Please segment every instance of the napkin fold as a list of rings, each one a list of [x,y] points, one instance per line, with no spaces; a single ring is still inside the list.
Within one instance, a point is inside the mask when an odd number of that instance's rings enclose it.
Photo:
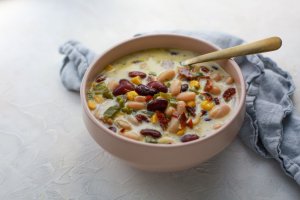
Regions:
[[[291,177],[300,185],[300,116],[296,114],[291,98],[294,92],[295,88],[293,81],[290,75],[279,67],[274,61],[259,54],[234,58],[241,68],[247,86],[246,109],[246,114],[242,128],[240,129],[239,136],[243,142],[258,154],[266,158],[273,158],[277,160],[286,174]],[[68,41],[59,48],[59,52],[65,56],[63,62],[60,72],[61,80],[64,86],[69,90],[78,92],[79,90],[81,81],[85,72],[95,57],[95,53],[82,45],[76,41]],[[198,32],[176,31],[169,32],[151,32],[154,33],[173,33],[191,36],[197,38],[206,40],[222,48],[226,48],[241,44],[245,41],[237,37],[228,34],[217,32]]]

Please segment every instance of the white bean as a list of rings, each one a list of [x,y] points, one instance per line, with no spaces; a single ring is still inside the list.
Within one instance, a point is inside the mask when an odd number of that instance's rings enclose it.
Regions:
[[[234,83],[234,79],[232,77],[228,77],[225,82],[227,82],[225,83],[229,85],[233,83]]]
[[[209,112],[209,116],[212,118],[221,118],[225,116],[229,113],[231,109],[230,108],[227,104],[222,104],[217,106],[216,106]]]
[[[165,136],[166,137],[160,137],[162,138],[158,139],[158,143],[163,144],[171,144],[175,142],[173,138]]]
[[[140,110],[145,108],[146,106],[146,104],[142,102],[138,102],[130,101],[126,103],[126,106],[135,110]]]
[[[159,76],[157,78],[158,81],[162,82],[173,79],[174,78],[176,74],[175,70],[171,69],[169,69],[159,74]]]
[[[107,85],[108,89],[112,91],[119,85],[117,81],[116,83],[116,81],[112,79],[113,80],[109,80]]]
[[[213,125],[213,129],[218,129],[223,125],[218,123]]]
[[[209,90],[210,93],[214,95],[219,95],[221,93],[221,89],[217,86],[213,86],[211,90]]]
[[[179,131],[179,126],[180,124],[178,119],[173,117],[172,118],[167,129],[168,132],[173,133],[177,133],[178,129]]]
[[[146,102],[146,97],[144,96],[136,96],[134,99],[134,101],[139,102]]]
[[[193,101],[195,99],[196,95],[194,92],[189,92],[189,91],[187,92],[183,92],[178,95],[177,95],[176,99],[178,100],[187,102],[188,101]]]
[[[177,113],[180,115],[186,111],[186,107],[185,109],[186,106],[186,103],[183,101],[178,101],[177,104]]]
[[[181,81],[177,79],[175,80],[173,80],[170,87],[170,93],[174,96],[176,96],[180,93],[181,89]]]
[[[201,120],[200,116],[197,115],[192,121],[193,125],[196,125],[200,123],[200,118]]]
[[[217,82],[221,80],[222,78],[222,77],[219,73],[215,73],[211,75],[211,79],[215,80]]]
[[[127,130],[131,130],[132,128],[130,124],[126,121],[121,119],[116,119],[114,123],[116,124],[116,126],[120,127],[118,128],[123,128]]]
[[[129,122],[135,125],[139,125],[140,124],[138,120],[133,116],[131,115],[127,115],[126,118]]]
[[[174,107],[170,106],[165,110],[165,114],[169,116],[171,116],[176,110]]]
[[[124,131],[126,132],[120,133],[120,134],[128,138],[135,140],[141,140],[141,136],[138,134],[134,132],[128,132]]]

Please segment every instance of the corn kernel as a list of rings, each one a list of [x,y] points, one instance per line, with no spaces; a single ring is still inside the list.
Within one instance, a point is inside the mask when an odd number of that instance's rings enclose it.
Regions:
[[[92,110],[96,109],[97,105],[94,101],[90,100],[88,100],[88,106],[90,110]]]
[[[113,66],[111,65],[107,65],[109,66],[106,66],[104,70],[107,71],[111,71],[113,68]]]
[[[95,95],[94,98],[95,102],[99,104],[104,102],[104,97],[103,99],[102,95]]]
[[[156,113],[152,115],[151,119],[151,123],[155,124],[156,122],[157,124],[158,119]]]
[[[186,103],[188,104],[187,105],[190,107],[195,107],[196,105],[195,101],[190,101]]]
[[[177,132],[176,134],[179,136],[181,136],[185,133],[185,129],[181,129],[178,131]]]
[[[207,111],[211,110],[214,106],[214,103],[211,101],[205,100],[201,102],[201,108],[206,111]]]
[[[141,84],[142,82],[140,76],[136,76],[132,78],[131,81],[133,83],[137,85]]]
[[[199,89],[200,87],[199,81],[193,80],[192,81],[191,80],[189,84],[190,86],[191,87],[192,87],[196,89]]]
[[[138,96],[138,95],[135,91],[131,91],[126,93],[127,99],[133,101],[136,96]]]

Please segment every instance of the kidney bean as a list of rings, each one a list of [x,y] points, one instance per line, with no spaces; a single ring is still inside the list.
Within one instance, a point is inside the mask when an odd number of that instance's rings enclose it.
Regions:
[[[147,76],[146,73],[138,71],[132,71],[128,73],[128,74],[129,77],[133,77],[140,76],[141,78],[145,78]]]
[[[146,121],[144,122],[149,122],[149,118],[146,116],[142,114],[139,114],[135,115],[135,117],[139,122]]]
[[[196,140],[200,137],[199,136],[194,134],[188,134],[184,135],[182,138],[181,136],[181,140],[180,138],[181,142],[187,142],[191,141]]]
[[[223,94],[223,99],[224,97],[225,101],[227,101],[231,100],[232,96],[235,95],[236,91],[235,88],[228,88]]]
[[[112,126],[111,126],[107,128],[113,131],[113,132],[117,132],[117,131],[116,127]]]
[[[133,84],[127,80],[126,79],[122,79],[119,81],[119,85],[113,90],[113,95],[116,96],[126,94],[127,92],[135,90],[135,88]]]
[[[146,136],[150,136],[154,138],[159,138],[163,135],[158,131],[153,129],[142,129],[140,132],[141,135]]]
[[[186,109],[189,114],[194,117],[196,116],[196,109],[197,108],[193,107],[186,106]]]
[[[157,92],[162,92],[167,93],[168,91],[167,85],[166,87],[163,83],[156,81],[152,81],[148,83],[147,86],[153,89],[157,90]]]
[[[207,79],[204,89],[205,92],[208,92],[213,88],[213,84],[212,80],[208,79]]]
[[[162,129],[165,130],[166,130],[169,122],[168,118],[166,118],[165,114],[159,111],[156,111],[157,118]]]
[[[147,110],[152,111],[159,111],[164,112],[168,105],[168,101],[164,99],[157,99],[150,101],[147,105]]]
[[[216,98],[213,98],[213,100],[217,106],[218,105],[220,104],[220,99],[219,101],[218,97],[214,97]]]
[[[207,73],[209,72],[209,69],[207,67],[203,66],[201,66],[201,71]]]
[[[148,95],[152,96],[159,92],[160,91],[158,91],[155,89],[154,89],[142,84],[138,85],[135,89],[135,91],[140,95],[144,96],[148,96]]]
[[[216,119],[217,118],[221,118],[225,116],[229,113],[231,109],[230,108],[227,104],[222,104],[217,106],[216,106],[209,112],[209,116],[212,118]]]
[[[225,83],[229,85],[233,83],[234,83],[234,79],[232,77],[228,77],[225,82],[227,82]]]
[[[181,92],[184,92],[188,90],[189,86],[188,84],[182,84],[181,87]]]
[[[105,80],[106,78],[106,76],[102,74],[101,74],[96,78],[95,82],[99,83]]]

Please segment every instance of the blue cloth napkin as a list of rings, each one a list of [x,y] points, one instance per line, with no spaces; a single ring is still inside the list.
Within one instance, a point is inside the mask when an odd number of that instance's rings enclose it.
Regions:
[[[261,55],[251,55],[241,57],[235,59],[241,68],[247,85],[246,110],[246,114],[243,125],[239,133],[240,138],[244,143],[261,156],[268,158],[273,158],[277,160],[286,174],[294,179],[300,185],[300,117],[296,113],[291,98],[295,89],[291,76],[276,65],[274,61]],[[91,51],[75,41],[70,41],[60,46],[59,52],[65,56],[60,73],[62,82],[67,89],[74,91],[79,91],[81,81],[85,71],[96,55]],[[237,45],[242,44],[243,40],[228,34],[213,32],[195,32],[173,31],[167,33],[174,33],[186,35],[206,40],[222,48],[226,48]],[[158,34],[163,32],[154,32]]]

